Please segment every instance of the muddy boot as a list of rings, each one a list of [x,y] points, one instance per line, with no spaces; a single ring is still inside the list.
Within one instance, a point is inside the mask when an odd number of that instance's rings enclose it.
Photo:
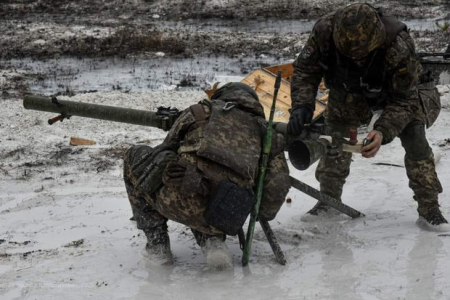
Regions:
[[[320,183],[320,192],[336,199],[340,201],[342,194],[345,181],[348,176],[351,162],[352,154],[345,151],[340,157],[336,157],[325,155],[320,160],[316,170],[316,178]],[[323,203],[319,202],[302,217],[301,216],[301,221],[308,222],[312,222],[318,220],[332,218],[342,214],[335,209]],[[329,132],[327,133],[332,134],[338,132],[342,134],[344,130],[339,125],[333,124],[327,124]],[[345,132],[349,132],[347,128]]]
[[[419,227],[425,230],[432,231],[443,232],[450,231],[450,226],[448,222],[444,217],[441,212],[438,204],[423,204],[418,207],[419,218],[416,223]]]
[[[170,247],[170,241],[166,224],[163,224],[156,227],[148,229],[144,229],[145,234],[147,238],[147,243],[145,249],[146,254],[151,262],[157,265],[169,265],[173,264],[173,259]]]
[[[207,265],[212,269],[224,269],[231,268],[233,265],[232,257],[230,252],[225,242],[224,235],[209,235],[193,230],[192,230],[197,241],[197,242],[201,248],[206,260]]]
[[[301,221],[306,222],[311,222],[319,219],[326,218],[324,219],[332,218],[336,216],[341,214],[339,211],[321,202],[317,202],[317,204],[304,215],[301,217]]]

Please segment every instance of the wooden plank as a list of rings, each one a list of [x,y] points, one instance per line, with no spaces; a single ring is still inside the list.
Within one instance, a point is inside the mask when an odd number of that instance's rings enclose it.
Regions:
[[[242,82],[254,88],[256,87],[255,79],[259,78],[263,83],[259,84],[256,90],[258,92],[264,92],[273,95],[273,90],[276,78],[272,74],[260,69],[261,70],[256,70],[251,74],[242,80]],[[288,81],[282,80],[280,88],[278,94],[278,100],[284,103],[289,106],[291,102],[290,97],[290,86]]]
[[[266,70],[274,74],[275,77],[277,73],[277,72],[281,70],[282,72],[282,78],[284,79],[289,78],[288,82],[289,81],[290,83],[290,78],[292,77],[293,73],[293,67],[291,63],[287,63],[289,64],[278,65],[276,66],[272,66],[264,68]]]
[[[273,99],[273,89],[275,82],[276,77],[272,74],[260,69],[261,70],[256,70],[251,74],[241,81],[250,86],[255,89],[255,88],[265,112],[266,120],[270,114],[270,110]],[[276,109],[274,119],[275,122],[287,122],[289,118],[289,114],[288,110],[290,107],[290,89],[289,84],[286,80],[282,80],[278,94]]]
[[[241,82],[246,84],[255,89],[259,97],[261,105],[263,106],[266,118],[268,118],[270,113],[270,109],[273,99],[274,86],[276,78],[276,74],[280,69],[282,72],[282,79],[280,88],[278,94],[276,109],[274,119],[277,122],[288,122],[290,114],[288,113],[291,106],[290,87],[290,80],[293,73],[292,63],[280,65],[267,67],[263,69],[257,69],[242,80]],[[323,103],[316,101],[314,114],[313,118],[315,119],[324,113],[326,109],[326,102],[328,99],[328,95],[324,95],[320,99]],[[209,97],[213,90],[213,89],[205,91]],[[324,84],[321,84],[320,89],[324,88]]]
[[[96,143],[95,141],[82,138],[76,137],[70,137],[70,145],[75,146],[82,146],[91,145],[95,145]]]

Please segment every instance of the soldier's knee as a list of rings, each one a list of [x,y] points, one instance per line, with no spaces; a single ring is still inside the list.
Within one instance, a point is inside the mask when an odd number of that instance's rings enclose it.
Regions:
[[[421,121],[415,120],[408,124],[407,126],[400,135],[401,142],[406,152],[406,155],[409,159],[418,161],[419,160],[428,159],[431,153],[431,149],[426,138],[425,133],[425,126]]]

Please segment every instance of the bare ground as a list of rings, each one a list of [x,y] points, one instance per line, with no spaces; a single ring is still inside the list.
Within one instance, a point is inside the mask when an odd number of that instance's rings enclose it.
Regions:
[[[0,9],[0,58],[21,57],[45,58],[66,55],[85,57],[118,55],[123,56],[136,54],[149,56],[160,51],[167,55],[187,57],[205,54],[220,54],[233,55],[244,53],[248,55],[261,54],[290,57],[298,52],[306,37],[302,34],[294,32],[290,34],[234,32],[230,34],[185,30],[179,27],[173,28],[164,28],[159,25],[166,21],[181,21],[194,18],[200,22],[206,19],[229,19],[241,22],[251,19],[263,21],[268,18],[281,20],[292,19],[315,19],[349,2],[342,0],[289,1],[285,0],[242,1],[226,0],[193,0],[146,1],[142,0],[100,1],[34,0],[30,1],[16,0],[3,0]],[[385,8],[392,14],[403,19],[445,18],[449,11],[450,1],[398,1],[377,1],[376,6]],[[419,48],[441,48],[436,42],[443,44],[449,39],[449,32],[426,33],[428,40],[418,39]]]
[[[3,94],[15,93],[26,90],[29,73],[10,69],[7,59],[29,57],[37,59],[59,58],[63,56],[88,57],[106,57],[110,56],[148,58],[156,57],[162,53],[165,57],[182,58],[190,58],[202,56],[257,57],[263,55],[282,58],[287,60],[293,59],[303,46],[308,36],[308,32],[295,32],[283,33],[260,31],[256,30],[251,32],[245,30],[231,31],[198,30],[195,26],[191,27],[185,26],[185,21],[204,23],[210,20],[243,24],[251,19],[264,24],[265,20],[315,19],[350,1],[338,0],[291,1],[283,0],[276,1],[270,0],[255,1],[245,0],[170,0],[166,1],[120,0],[111,1],[91,0],[70,1],[66,0],[0,0],[0,84]],[[442,18],[443,25],[450,12],[450,1],[443,0],[429,1],[383,1],[374,3],[379,7],[383,7],[391,13],[403,19]],[[411,31],[419,51],[435,52],[444,50],[450,38],[450,30],[437,29],[432,31]],[[167,26],[168,22],[175,25]]]

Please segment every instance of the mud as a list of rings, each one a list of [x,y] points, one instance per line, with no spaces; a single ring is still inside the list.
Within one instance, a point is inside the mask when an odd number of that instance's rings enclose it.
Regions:
[[[33,0],[29,1],[17,0],[3,0],[0,16],[6,19],[14,18],[18,16],[27,18],[42,17],[61,22],[68,22],[72,23],[89,19],[91,23],[102,22],[115,23],[124,20],[128,22],[144,22],[150,18],[167,19],[186,19],[190,18],[207,19],[211,18],[234,19],[278,18],[285,19],[312,19],[317,18],[341,6],[358,1],[336,0],[315,0],[311,1],[303,0],[262,0],[258,1],[248,0],[115,0],[111,1],[91,0],[70,1],[66,0]],[[426,1],[412,0],[382,0],[380,1],[365,1],[375,6],[384,8],[394,15],[403,18],[409,19],[430,18],[450,7],[449,1],[443,0]]]
[[[196,55],[223,54],[233,56],[241,53],[258,55],[262,54],[289,57],[298,52],[299,45],[303,44],[307,33],[312,28],[313,20],[349,2],[341,0],[290,1],[284,0],[275,1],[271,0],[254,1],[184,0],[154,1],[134,0],[109,1],[91,0],[72,1],[42,0],[23,1],[19,0],[3,0],[0,9],[0,56],[4,58],[19,57],[50,58],[65,55],[85,57],[118,55],[124,57],[137,54],[149,57],[163,51],[164,55],[176,57],[192,57]],[[432,19],[428,24],[424,24],[424,29],[430,29],[435,20],[444,19],[449,16],[450,6],[447,1],[376,1],[375,5],[404,20],[417,19]],[[282,20],[305,21],[304,27],[288,26]],[[286,32],[286,28],[291,28],[291,32]]]
[[[65,94],[103,90],[126,89],[137,90],[158,88],[170,86],[181,87],[204,87],[217,73],[230,75],[243,76],[256,67],[276,62],[283,63],[291,61],[302,48],[314,23],[315,19],[349,2],[342,0],[286,1],[261,0],[256,2],[248,0],[175,0],[161,1],[139,0],[116,0],[112,1],[90,0],[73,1],[63,0],[2,0],[0,7],[0,85],[2,91],[0,97],[19,96],[28,91]],[[375,1],[376,7],[381,7],[407,22],[419,51],[434,52],[444,51],[450,38],[450,29],[443,27],[450,14],[450,3],[444,0],[426,1]],[[90,84],[89,70],[105,70],[96,74],[110,78],[102,82],[93,80],[101,86]],[[126,69],[131,74],[144,65],[150,70],[128,76],[139,83],[122,82]],[[209,65],[206,71],[190,70],[187,66],[196,64]],[[76,64],[67,60],[80,60],[91,59],[88,63],[81,61],[77,67],[62,67],[63,63]],[[218,61],[226,65],[234,64],[232,71],[217,66]],[[129,65],[120,69],[115,66],[118,60]],[[35,68],[37,64],[45,65],[41,70]],[[52,60],[61,61],[57,67]],[[101,63],[107,56],[111,59]]]
[[[116,90],[126,93],[132,91],[169,90],[195,90],[208,88],[213,82],[220,81],[239,80],[254,69],[271,65],[285,63],[286,59],[271,57],[253,57],[241,56],[233,58],[214,55],[210,56],[200,56],[193,58],[185,58],[175,59],[170,57],[152,58],[139,58],[135,57],[127,58],[112,57],[108,58],[78,58],[64,57],[57,59],[34,60],[29,58],[5,60],[0,59],[0,65],[5,69],[0,72],[0,86],[2,90],[0,98],[21,97],[26,93],[34,93],[71,96],[75,94],[111,91]]]

